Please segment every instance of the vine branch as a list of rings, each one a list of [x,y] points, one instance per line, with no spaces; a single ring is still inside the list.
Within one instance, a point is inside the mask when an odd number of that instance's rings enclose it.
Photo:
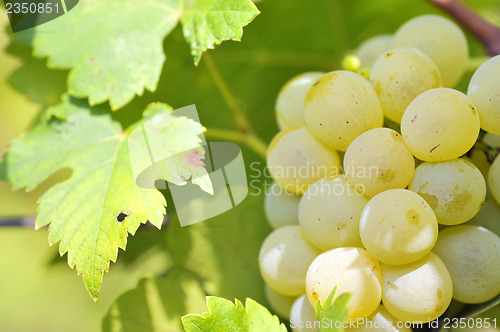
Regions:
[[[500,55],[500,28],[496,26],[479,15],[459,0],[428,0],[432,3],[448,13],[453,17],[466,29],[482,42],[491,56]]]
[[[215,83],[231,112],[238,131],[234,131],[221,129],[207,129],[206,136],[215,139],[226,139],[233,142],[242,144],[251,149],[261,157],[265,158],[266,156],[267,145],[261,138],[256,135],[244,111],[240,107],[236,99],[224,79],[215,65],[210,55],[204,54],[204,61]]]

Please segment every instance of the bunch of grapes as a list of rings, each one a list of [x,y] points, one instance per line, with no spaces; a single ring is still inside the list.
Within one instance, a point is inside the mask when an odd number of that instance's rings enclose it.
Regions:
[[[356,57],[345,60],[356,70],[340,70],[327,73],[307,72],[292,79],[280,91],[276,105],[277,121],[281,130],[271,142],[267,155],[267,165],[274,182],[266,192],[265,210],[273,231],[263,242],[259,256],[259,263],[268,299],[277,312],[290,320],[294,331],[316,331],[314,309],[318,300],[324,301],[337,286],[336,297],[349,292],[348,310],[350,320],[367,319],[373,321],[388,322],[386,331],[412,331],[409,327],[396,328],[397,322],[426,323],[435,320],[446,311],[452,300],[473,304],[487,301],[500,294],[500,237],[489,229],[497,230],[500,217],[496,203],[500,204],[500,156],[483,175],[470,153],[479,136],[498,142],[500,133],[500,56],[489,59],[473,75],[466,94],[451,88],[462,78],[468,64],[468,46],[463,32],[451,20],[428,14],[406,22],[393,36],[383,35],[368,40],[358,48]],[[489,189],[493,198],[488,202],[497,213],[494,218],[478,218]],[[363,326],[349,330],[364,330]]]

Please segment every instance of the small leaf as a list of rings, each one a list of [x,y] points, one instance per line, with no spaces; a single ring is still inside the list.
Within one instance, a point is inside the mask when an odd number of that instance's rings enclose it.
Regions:
[[[337,285],[335,286],[332,291],[328,297],[322,304],[320,300],[316,303],[316,316],[318,321],[322,322],[318,332],[342,332],[344,328],[340,327],[336,327],[335,322],[343,322],[347,320],[349,313],[347,308],[347,304],[350,298],[350,294],[342,294],[336,298]],[[322,324],[326,321],[330,322],[327,324]]]
[[[190,314],[181,318],[186,332],[214,332],[225,331],[258,332],[266,331],[287,332],[286,327],[280,323],[278,318],[274,316],[264,307],[251,299],[247,298],[246,303],[246,309],[240,301],[236,299],[234,304],[226,299],[208,296],[207,299],[208,312],[202,315]]]
[[[250,23],[259,13],[257,7],[249,0],[186,0],[185,9],[181,20],[183,25],[183,30],[185,38],[191,45],[191,53],[194,59],[196,65],[199,63],[202,53],[225,40],[233,40],[240,41],[243,33],[243,27]]]
[[[70,267],[76,267],[93,299],[97,299],[103,276],[109,270],[109,261],[116,261],[119,248],[125,249],[128,233],[134,234],[140,224],[149,221],[159,229],[162,223],[166,202],[162,194],[155,189],[145,189],[137,186],[133,172],[129,152],[129,131],[123,131],[119,123],[115,122],[105,110],[87,107],[67,98],[62,104],[49,109],[38,125],[22,138],[13,142],[0,167],[2,178],[6,178],[15,189],[23,187],[32,190],[59,169],[70,168],[74,172],[69,180],[54,186],[41,197],[36,224],[37,229],[49,224],[49,240],[51,244],[60,241],[59,250],[61,256],[67,252]],[[173,116],[168,107],[163,105],[163,113],[156,114],[153,122],[147,121],[151,128],[158,131],[157,135],[150,137],[150,141],[174,154],[198,147],[201,141],[198,136],[205,130],[199,123],[186,118]],[[169,175],[175,180],[179,175],[172,171]],[[182,175],[186,178],[185,169],[190,169],[185,165]]]

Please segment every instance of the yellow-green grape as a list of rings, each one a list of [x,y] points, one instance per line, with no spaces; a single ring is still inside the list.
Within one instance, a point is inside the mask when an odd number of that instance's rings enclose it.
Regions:
[[[347,328],[343,330],[346,332],[370,332],[374,331],[383,332],[412,332],[411,324],[401,321],[399,321],[395,318],[386,310],[382,304],[381,304],[374,313],[365,320],[356,323],[356,328]]]
[[[309,90],[306,97],[304,113],[307,126],[315,136],[330,147],[344,152],[351,142],[362,133],[370,129],[381,127],[383,123],[383,115],[379,100],[375,91],[369,82],[360,75],[349,71],[333,71],[321,77]]]
[[[487,301],[497,296],[500,292],[500,238],[492,232],[482,227],[465,225],[448,228],[440,232],[439,237],[433,252],[440,257],[449,271],[453,282],[453,298],[464,303],[479,303]]]
[[[393,47],[413,47],[418,49],[428,55],[436,65],[439,70],[444,86],[449,87],[453,87],[461,78],[465,72],[469,58],[467,41],[464,34],[458,26],[450,20],[440,16],[434,15],[425,15],[414,18],[408,21],[399,28],[394,36],[393,43]]]
[[[416,168],[414,176],[408,188],[423,197],[435,212],[438,223],[446,225],[455,225],[463,223],[469,220],[477,214],[481,208],[486,195],[486,183],[481,173],[477,167],[469,161],[464,159],[454,159],[454,160],[439,162],[425,162],[421,164]]]
[[[327,176],[334,176],[338,174],[340,170],[340,160],[337,151],[329,148],[316,139],[305,127],[296,127],[284,131],[275,136],[271,142],[267,152],[267,164],[271,175],[276,182],[289,192],[300,194],[304,193],[310,185],[318,180]]]
[[[401,124],[401,132],[406,143],[413,155],[419,159],[426,161],[443,161],[458,158],[467,152],[474,144],[477,139],[480,128],[479,116],[472,101],[466,96],[458,91],[446,88],[437,88],[422,93],[412,101],[404,113]]]
[[[294,77],[283,86],[278,95],[275,106],[277,122],[280,130],[288,129],[297,126],[305,126],[304,113],[304,102],[306,94],[309,89],[317,79],[318,79],[325,74],[322,72],[308,72],[301,74]]]
[[[371,315],[377,308],[380,302],[382,293],[381,288],[381,272],[379,262],[375,259],[363,248],[338,248],[330,250],[321,254],[313,261],[308,270],[306,280],[306,294],[311,304],[315,306],[318,300],[325,301],[335,286],[337,286],[336,298],[345,293],[350,293],[350,298],[347,304],[350,319],[366,318]]]
[[[379,193],[389,189],[406,188],[412,178],[415,167],[415,162],[411,153],[400,134],[393,130],[388,128],[377,128],[368,131],[362,134],[353,141],[347,150],[344,159],[344,170],[349,180],[355,187],[366,195],[371,197]]]
[[[427,323],[437,318],[443,314],[449,306],[452,299],[453,286],[451,277],[445,265],[440,258],[431,252],[426,256],[417,261],[404,265],[391,265],[381,264],[382,272],[383,298],[383,306],[397,319],[403,321],[418,322]]]
[[[359,59],[355,55],[349,54],[350,55],[346,55],[342,61],[341,65],[342,69],[354,72],[358,72],[360,70],[360,66],[361,64]]]
[[[288,192],[274,181],[265,193],[264,206],[264,210],[268,221],[272,228],[275,229],[288,225],[298,225],[298,208],[300,200],[300,196]]]
[[[305,294],[296,300],[293,305],[291,309],[290,316],[290,326],[293,332],[317,332],[320,326],[320,322],[316,320],[315,309],[312,307],[307,298]]]
[[[339,247],[362,247],[362,243],[359,235],[359,219],[362,211],[368,200],[365,196],[355,190],[355,189],[343,176],[335,179],[322,179],[310,186],[301,198],[298,211],[300,225],[304,235],[312,245],[321,251],[325,251],[331,249]]]
[[[493,232],[498,236],[500,236],[500,224],[499,220],[500,212],[500,205],[496,203],[492,196],[490,191],[488,191],[483,206],[479,212],[471,220],[467,222],[467,225],[472,225],[481,226]]]
[[[276,292],[270,287],[265,283],[265,294],[266,298],[274,312],[284,319],[290,319],[290,312],[293,304],[298,297],[293,297],[284,295]]]
[[[495,159],[489,170],[488,175],[488,182],[489,188],[492,194],[492,195],[497,203],[500,204],[500,155],[495,158]]]
[[[392,44],[392,40],[393,36],[389,34],[383,34],[381,35],[377,35],[366,40],[360,44],[356,50],[355,54],[360,61],[362,67],[372,67],[378,57],[390,49]]]
[[[306,240],[303,236],[299,226],[292,225],[279,228],[268,235],[261,247],[259,255],[259,265],[262,277],[267,284],[275,291],[281,294],[289,296],[298,296],[305,293],[305,279],[308,268],[311,263],[319,254]]]
[[[427,202],[420,195],[405,189],[392,189],[378,194],[369,201],[363,210],[360,221],[360,235],[365,248],[379,261],[387,264],[398,265],[406,264],[417,260],[429,253],[437,240],[438,230],[438,225],[435,214]]]
[[[442,86],[440,74],[436,66],[428,56],[414,48],[395,48],[381,55],[376,61],[371,70],[370,81],[374,87],[379,97],[385,117],[400,124],[404,111],[413,99],[423,92],[431,89],[438,88]]]
[[[479,67],[473,75],[470,81],[467,94],[474,103],[481,119],[481,128],[488,132],[499,135],[500,133],[500,54],[487,61]]]
[[[500,135],[490,134],[492,133],[486,133],[483,138],[483,142],[487,144],[489,146],[495,148],[500,148]]]

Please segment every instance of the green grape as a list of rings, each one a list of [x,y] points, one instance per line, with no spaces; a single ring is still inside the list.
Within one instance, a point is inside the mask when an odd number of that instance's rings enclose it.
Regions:
[[[315,305],[318,300],[325,301],[335,286],[337,286],[337,291],[335,297],[345,293],[350,293],[350,298],[347,305],[349,312],[349,318],[354,319],[365,318],[371,315],[377,308],[381,299],[381,272],[379,262],[370,255],[366,250],[359,248],[336,248],[323,253],[316,258],[309,267],[306,278],[306,294],[311,304]]]
[[[277,314],[281,317],[288,320],[290,319],[290,312],[293,304],[297,298],[297,297],[286,296],[276,292],[270,287],[265,283],[265,293],[266,299],[269,303],[271,307],[274,311]]]
[[[428,56],[414,48],[395,48],[381,55],[376,61],[371,70],[370,81],[374,87],[379,97],[385,117],[400,124],[404,111],[413,99],[423,92],[431,89],[438,88],[442,86],[440,74],[436,66]]]
[[[371,199],[364,208],[360,221],[360,235],[365,248],[377,259],[385,264],[398,265],[406,264],[417,260],[429,253],[437,240],[438,230],[438,225],[435,214],[427,202],[420,195],[405,189],[392,189],[381,193]]]
[[[453,87],[462,77],[467,67],[468,59],[468,45],[464,34],[458,26],[450,20],[440,16],[434,15],[425,15],[414,18],[408,21],[399,28],[394,36],[393,43],[393,47],[413,47],[418,49],[428,55],[436,65],[439,70],[444,86],[449,87]]]
[[[294,77],[283,86],[278,95],[275,107],[277,122],[280,130],[288,129],[297,126],[305,126],[304,113],[304,102],[307,92],[314,82],[325,74],[322,72],[307,72],[302,74],[301,74]]]
[[[359,190],[368,196],[372,197],[377,194],[389,189],[404,188],[409,184],[413,175],[415,167],[415,161],[410,151],[399,133],[389,128],[377,128],[368,131],[362,134],[355,139],[348,148],[344,157],[344,170],[350,182]]]
[[[296,127],[281,132],[273,138],[267,152],[267,163],[269,171],[274,180],[286,190],[292,193],[302,194],[310,185],[318,180],[327,176],[334,176],[338,174],[340,169],[340,160],[337,151],[329,148],[316,139],[305,127]]]
[[[361,67],[372,67],[378,57],[390,49],[393,41],[393,36],[389,34],[384,34],[380,35],[377,35],[370,38],[361,43],[356,50],[355,54],[361,63]]]
[[[495,158],[495,159],[490,168],[488,174],[488,185],[493,197],[498,204],[500,204],[500,155]]]
[[[348,328],[344,329],[344,332],[369,332],[373,331],[386,332],[412,332],[412,330],[409,326],[409,324],[401,321],[399,321],[395,318],[386,310],[382,304],[381,304],[374,313],[365,320],[360,323],[357,323],[355,328]]]
[[[473,75],[470,81],[467,94],[474,103],[480,116],[481,124],[481,128],[488,132],[499,135],[500,133],[500,54],[487,61],[478,68]]]
[[[304,235],[318,250],[323,251],[339,247],[362,247],[362,243],[359,235],[359,219],[362,211],[368,200],[365,196],[355,190],[353,186],[343,177],[332,179],[322,179],[310,186],[301,199],[298,211],[299,217],[299,222]]]
[[[487,301],[497,296],[500,292],[500,238],[492,232],[482,227],[465,225],[448,228],[440,232],[439,237],[433,252],[440,257],[449,271],[453,282],[453,298],[464,303],[479,303]]]
[[[305,294],[296,300],[293,305],[291,309],[290,316],[290,326],[293,332],[317,332],[320,325],[320,323],[317,319],[315,313],[315,309],[312,307],[307,298]]]
[[[330,147],[344,152],[351,142],[364,131],[383,126],[383,115],[379,100],[374,89],[368,81],[360,75],[349,71],[333,71],[323,76],[311,87],[306,96],[304,113],[307,126],[315,136]]]
[[[492,133],[486,133],[483,138],[483,142],[487,144],[489,146],[493,148],[500,148],[500,135],[490,134]]]
[[[481,208],[486,195],[486,183],[481,173],[477,167],[469,161],[464,159],[455,159],[450,161],[438,162],[425,162],[421,164],[416,168],[414,176],[408,188],[423,197],[435,212],[438,222],[445,225],[455,225],[463,223],[469,220],[477,214]]]
[[[262,277],[267,284],[275,291],[281,294],[289,296],[298,296],[305,293],[305,279],[308,268],[312,261],[318,256],[319,252],[307,242],[303,236],[299,226],[290,225],[282,227],[273,231],[264,241],[259,252],[259,265]]]
[[[446,88],[437,88],[422,93],[412,101],[404,113],[401,124],[401,130],[404,140],[415,157],[424,161],[443,161],[458,158],[471,149],[477,139],[480,128],[479,116],[472,101],[466,96],[458,91]]]
[[[493,232],[498,236],[500,236],[500,224],[499,220],[500,212],[500,205],[496,203],[490,192],[491,191],[487,191],[485,201],[481,209],[471,220],[467,222],[468,225],[472,225],[481,226]]]
[[[298,225],[298,208],[300,200],[300,196],[288,192],[274,181],[265,193],[264,210],[269,224],[275,229],[288,225]]]
[[[439,257],[431,252],[429,254],[417,261],[404,265],[390,265],[382,264],[383,306],[397,319],[403,321],[427,323],[437,318],[443,314],[451,303],[452,298],[453,286],[451,277],[446,267]]]

